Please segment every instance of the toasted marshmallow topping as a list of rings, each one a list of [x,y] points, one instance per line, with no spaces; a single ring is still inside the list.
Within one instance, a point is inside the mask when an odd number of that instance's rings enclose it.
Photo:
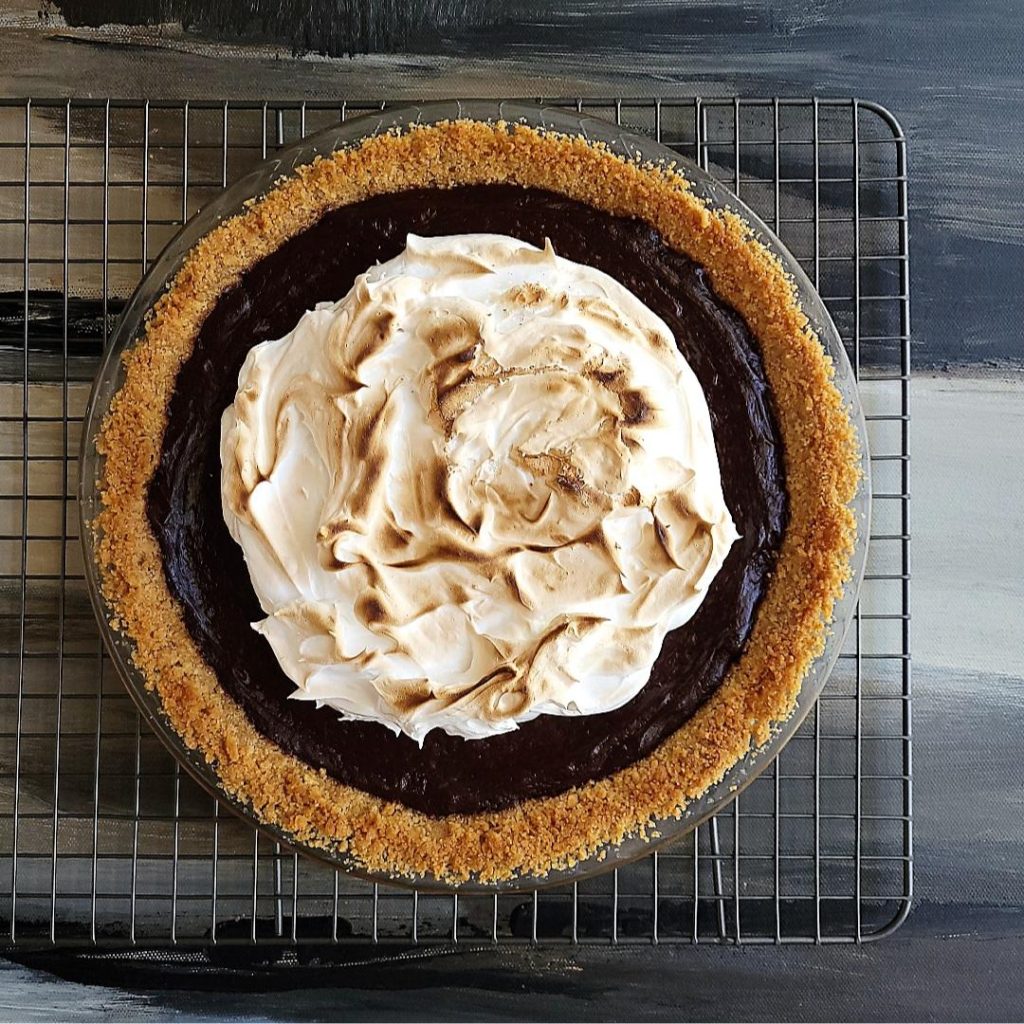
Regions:
[[[404,253],[361,276],[343,300],[308,311],[288,336],[253,347],[241,371],[235,401],[223,414],[221,440],[223,515],[241,548],[266,618],[257,624],[301,698],[329,706],[347,719],[376,721],[420,741],[433,728],[472,739],[507,731],[541,714],[584,715],[614,710],[634,696],[647,681],[666,634],[692,618],[737,535],[723,496],[709,413],[702,390],[664,322],[612,277],[512,238],[483,234],[409,239]]]

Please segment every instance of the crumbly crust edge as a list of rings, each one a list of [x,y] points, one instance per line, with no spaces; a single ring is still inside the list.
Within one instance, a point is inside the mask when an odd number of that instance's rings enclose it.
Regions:
[[[112,401],[96,442],[104,462],[100,512],[93,525],[102,593],[113,612],[111,625],[132,640],[134,662],[182,740],[209,761],[226,792],[251,807],[259,821],[279,827],[306,845],[345,853],[367,871],[456,882],[472,878],[485,882],[564,869],[631,835],[648,836],[656,820],[675,817],[793,712],[803,678],[823,646],[835,603],[848,579],[857,523],[849,506],[860,478],[855,429],[833,380],[833,367],[797,303],[794,286],[780,262],[735,213],[709,210],[675,169],[624,160],[600,144],[515,124],[458,120],[380,135],[307,165],[199,240],[148,320],[143,338],[124,354],[125,382]],[[224,689],[195,646],[165,580],[160,552],[146,517],[146,492],[158,461],[175,379],[216,299],[250,266],[333,207],[412,187],[438,187],[507,181],[556,191],[617,215],[635,216],[650,222],[670,244],[706,267],[716,291],[742,314],[760,343],[785,448],[791,519],[747,649],[713,696],[652,754],[608,778],[496,812],[434,818],[339,783],[265,739]]]

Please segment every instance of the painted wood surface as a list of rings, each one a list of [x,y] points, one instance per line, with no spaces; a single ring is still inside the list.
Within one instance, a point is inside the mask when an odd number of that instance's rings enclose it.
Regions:
[[[392,969],[340,969],[324,989],[265,995],[154,991],[153,979],[129,979],[130,992],[66,982],[16,965],[0,968],[0,1018],[145,1016],[150,1019],[411,1018],[717,1018],[1010,1019],[1024,1017],[1024,743],[1024,648],[1018,635],[1024,574],[1024,489],[1018,468],[1024,440],[1024,378],[1010,368],[1024,362],[1019,313],[1024,299],[1024,230],[1019,198],[1024,180],[1024,9],[1015,0],[864,2],[638,2],[619,4],[567,0],[541,17],[528,11],[487,27],[451,29],[418,41],[418,51],[334,59],[292,56],[292,41],[211,38],[172,27],[76,28],[63,24],[52,5],[41,20],[34,1],[0,0],[0,91],[7,94],[156,96],[202,98],[505,95],[855,94],[885,103],[900,117],[910,138],[915,356],[918,366],[971,363],[964,372],[915,379],[913,454],[916,848],[917,909],[898,936],[866,949],[620,951],[449,956]]]
[[[395,12],[420,5],[383,2],[381,30],[366,40],[353,28],[354,46],[379,51],[355,58],[293,57],[294,48],[339,48],[325,16],[295,35],[255,3],[228,5],[257,12],[252,16],[194,18],[200,0],[167,0],[163,8],[189,8],[192,30],[173,25],[78,27],[67,25],[54,4],[41,8],[34,0],[5,0],[0,5],[0,92],[21,95],[122,95],[179,98],[303,98],[625,94],[858,95],[888,105],[903,123],[911,142],[912,249],[915,268],[915,356],[917,365],[1024,362],[1019,310],[1024,306],[1024,222],[1019,213],[1024,184],[1024,11],[1017,0],[798,0],[636,0],[615,5],[597,0],[566,0],[558,4],[514,0],[478,5],[432,2],[436,27],[407,32],[407,21]],[[107,10],[124,16],[147,5],[120,0],[67,4],[76,20],[102,21]],[[325,8],[294,0],[274,6],[284,12]],[[402,44],[402,53],[378,52]]]
[[[248,19],[217,15],[185,32],[178,26],[76,28],[67,25],[53,3],[41,10],[35,0],[5,0],[0,5],[0,91],[11,94],[201,97],[321,97],[384,96],[665,94],[856,95],[886,103],[902,122],[910,139],[915,312],[914,355],[919,367],[958,362],[1024,362],[1019,310],[1024,306],[1024,222],[1019,213],[1024,189],[1024,55],[1024,11],[1017,0],[804,0],[784,4],[766,0],[650,0],[613,4],[592,0],[567,0],[559,4],[515,2],[470,5],[438,2],[435,30],[406,32],[404,19],[390,13],[396,30],[369,41],[378,49],[404,43],[404,51],[330,59],[315,53],[293,57],[295,46],[330,48],[333,37],[324,18],[295,39],[274,17],[257,33],[262,4],[239,4],[258,13]],[[151,6],[115,0],[92,0],[68,9],[95,24],[105,9]],[[306,9],[309,4],[296,0],[278,5],[284,11]],[[385,13],[411,5],[380,4]],[[197,0],[164,6],[197,8]]]
[[[913,385],[915,550],[915,910],[896,936],[865,948],[725,948],[501,952],[427,957],[382,967],[356,966],[297,976],[301,992],[253,994],[259,982],[228,976],[192,987],[181,972],[143,966],[128,973],[115,963],[84,965],[53,958],[41,963],[74,979],[66,982],[26,966],[0,966],[0,1019],[107,1019],[125,1015],[151,1019],[616,1019],[634,1015],[641,1019],[1020,1019],[1024,1012],[1024,771],[1024,652],[1017,627],[1024,575],[1024,480],[1015,472],[1024,433],[1024,378],[948,375],[918,377]]]

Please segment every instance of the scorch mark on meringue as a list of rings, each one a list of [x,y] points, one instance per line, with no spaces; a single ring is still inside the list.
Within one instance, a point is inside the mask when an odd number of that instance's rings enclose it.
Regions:
[[[252,348],[239,376],[238,395],[221,420],[222,508],[232,537],[240,544],[266,619],[256,624],[301,698],[329,706],[346,718],[376,721],[420,741],[433,727],[472,739],[506,731],[540,714],[585,715],[619,708],[644,686],[666,633],[693,617],[737,534],[724,500],[706,400],[665,323],[608,275],[506,236],[469,235],[434,238],[410,236],[403,254],[362,274],[346,297],[305,314],[290,335]]]

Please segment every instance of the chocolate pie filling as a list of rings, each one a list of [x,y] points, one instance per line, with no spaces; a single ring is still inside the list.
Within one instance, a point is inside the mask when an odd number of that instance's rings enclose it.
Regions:
[[[183,607],[185,622],[204,659],[261,733],[295,756],[354,787],[436,816],[504,808],[528,798],[551,796],[640,760],[686,721],[719,685],[746,645],[785,530],[788,513],[782,445],[757,342],[740,316],[715,295],[704,269],[667,246],[653,228],[544,191],[501,184],[387,194],[337,209],[248,270],[215,304],[176,380],[159,464],[149,488],[147,514],[161,548],[168,587]],[[549,237],[558,255],[601,269],[622,282],[667,323],[705,391],[716,440],[726,500],[740,535],[695,617],[668,636],[648,683],[632,701],[614,712],[578,718],[542,716],[509,733],[476,741],[432,731],[421,746],[379,724],[342,722],[332,710],[288,699],[295,686],[281,671],[267,642],[249,626],[263,617],[240,551],[222,521],[219,448],[221,415],[233,399],[242,362],[253,344],[284,336],[315,303],[340,299],[367,267],[400,254],[408,234],[440,235],[476,232],[505,234],[540,245]]]

